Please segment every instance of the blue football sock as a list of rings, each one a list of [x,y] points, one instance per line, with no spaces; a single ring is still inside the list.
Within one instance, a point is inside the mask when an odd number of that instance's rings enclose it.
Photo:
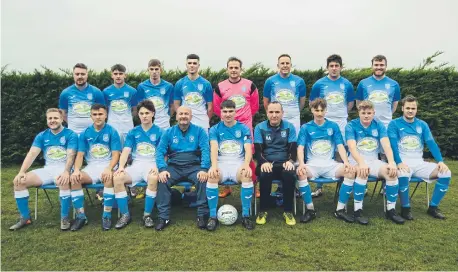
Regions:
[[[217,217],[217,208],[219,196],[218,195],[218,184],[212,183],[207,183],[206,190],[206,192],[208,204],[209,209],[210,217],[215,218]]]
[[[118,207],[120,214],[129,214],[128,205],[128,198],[126,190],[115,194],[115,196]]]
[[[307,179],[303,180],[298,182],[299,186],[299,190],[303,199],[304,202],[306,203],[307,209],[313,209],[313,205],[311,193],[311,189]]]
[[[430,204],[430,206],[437,207],[440,203],[440,202],[443,198],[448,190],[449,185],[451,177],[440,177],[437,182],[435,186]]]
[[[71,205],[71,191],[69,190],[60,190],[59,194],[61,209],[61,218],[68,217]]]
[[[410,207],[409,190],[409,177],[398,177],[399,183],[399,193],[401,205],[403,207]]]
[[[76,218],[82,219],[86,219],[86,216],[84,210],[84,193],[82,189],[77,189],[79,190],[72,190],[71,193],[72,201],[74,209],[75,207],[76,213]]]
[[[18,209],[21,217],[25,219],[29,219],[30,218],[30,214],[28,204],[29,195],[29,191],[26,189],[27,190],[15,191],[14,193]]]
[[[349,179],[345,178],[340,188],[339,193],[338,207],[336,208],[339,210],[344,208],[347,203],[353,188],[354,180]]]
[[[145,205],[144,210],[144,214],[151,214],[154,206],[155,200],[157,193],[156,191],[151,191],[151,190],[147,188],[146,190]]]
[[[396,203],[398,195],[399,185],[397,180],[395,181],[387,181],[386,186],[386,192],[387,206],[387,210],[390,210],[395,208]]]
[[[252,182],[251,181],[247,183],[242,183],[241,190],[241,195],[240,193],[241,198],[242,208],[242,217],[248,217],[250,213],[251,203],[252,198],[253,194],[254,187]]]
[[[111,218],[111,213],[114,200],[115,197],[114,192],[114,188],[110,188],[104,187],[103,195],[104,199],[104,208],[103,217],[106,218]]]
[[[363,179],[358,178],[355,180],[354,187],[354,210],[356,211],[362,209],[363,205],[364,195],[365,197],[365,192],[367,185],[367,180],[363,180]]]

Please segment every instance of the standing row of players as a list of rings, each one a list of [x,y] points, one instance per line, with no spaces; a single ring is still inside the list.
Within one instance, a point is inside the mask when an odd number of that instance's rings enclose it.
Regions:
[[[255,140],[256,152],[258,159],[258,174],[260,171],[261,175],[260,179],[261,181],[261,212],[257,219],[257,223],[261,224],[265,223],[267,216],[267,212],[263,211],[266,205],[262,203],[266,203],[267,193],[263,193],[267,187],[262,184],[268,184],[268,180],[275,178],[271,175],[277,174],[278,170],[274,172],[274,169],[282,169],[289,171],[294,170],[294,166],[292,162],[294,162],[296,158],[295,150],[296,142],[296,130],[295,125],[290,123],[286,120],[282,121],[283,113],[287,112],[282,109],[288,105],[283,105],[279,99],[273,103],[269,106],[265,106],[267,110],[268,120],[258,125],[261,132],[255,133]],[[118,148],[116,142],[116,138],[117,132],[111,126],[105,126],[106,110],[103,106],[98,105],[95,108],[90,105],[89,112],[93,122],[85,131],[84,129],[84,134],[80,135],[80,146],[78,149],[80,152],[76,159],[75,166],[75,170],[72,176],[72,183],[76,184],[96,182],[101,179],[105,184],[109,184],[113,177],[112,172],[114,167],[117,165],[119,156],[120,146]],[[12,227],[12,229],[16,229],[26,225],[31,222],[30,218],[27,214],[28,210],[24,204],[28,195],[28,191],[23,187],[35,186],[43,184],[44,180],[51,180],[51,182],[56,181],[57,184],[61,184],[63,180],[69,182],[69,169],[71,169],[71,165],[73,164],[73,160],[70,151],[76,149],[68,148],[70,153],[68,155],[59,148],[60,152],[56,151],[56,148],[46,148],[47,152],[45,154],[45,158],[49,157],[51,161],[53,160],[52,156],[59,154],[59,156],[57,157],[66,155],[67,159],[67,163],[65,167],[66,171],[62,175],[50,175],[50,173],[46,173],[45,174],[46,170],[41,170],[42,176],[34,176],[33,171],[30,178],[24,174],[28,168],[33,160],[43,148],[47,146],[51,146],[50,139],[43,139],[44,143],[39,143],[37,136],[36,142],[29,153],[18,175],[15,179],[15,189],[18,187],[18,190],[15,191],[16,199],[18,199],[18,205],[22,218],[17,224]],[[154,182],[149,182],[151,178],[149,180],[148,176],[152,176],[158,175],[162,185],[165,181],[169,186],[168,178],[173,176],[175,181],[178,181],[179,179],[193,174],[188,173],[189,169],[188,167],[184,167],[179,171],[172,173],[172,174],[162,165],[164,167],[159,167],[159,163],[161,159],[158,159],[158,169],[151,168],[151,163],[149,167],[148,166],[142,167],[141,164],[135,163],[136,161],[134,158],[134,164],[131,166],[134,168],[144,170],[142,171],[132,171],[136,174],[126,175],[123,175],[125,170],[124,167],[125,163],[127,160],[128,154],[133,148],[132,146],[134,141],[131,140],[130,142],[126,141],[126,147],[128,147],[127,155],[121,157],[121,163],[119,168],[115,175],[114,181],[115,185],[113,190],[113,185],[105,187],[104,192],[105,203],[104,214],[102,222],[103,222],[104,229],[109,229],[111,226],[111,208],[113,201],[113,197],[117,187],[122,192],[118,194],[116,192],[116,198],[121,198],[127,201],[127,196],[125,192],[125,188],[123,191],[120,187],[124,187],[124,184],[134,181],[133,175],[135,175],[136,179],[142,180],[147,180],[148,184],[154,184]],[[317,150],[314,150],[311,145],[308,153],[307,151],[307,162],[314,162],[312,154],[316,151],[315,153],[318,154],[324,150],[327,152],[331,149],[333,152],[330,152],[331,158],[334,156],[334,150],[338,147],[341,157],[344,161],[344,169],[338,173],[337,169],[328,169],[325,171],[322,169],[315,170],[307,168],[304,163],[304,145],[302,145],[302,151],[299,143],[298,153],[302,152],[302,164],[301,161],[301,154],[298,159],[299,161],[299,166],[297,169],[297,173],[299,177],[299,182],[302,193],[307,204],[308,211],[301,219],[301,221],[306,222],[314,218],[314,212],[313,205],[308,197],[308,196],[312,194],[307,193],[310,189],[307,182],[307,177],[325,176],[328,174],[336,176],[342,176],[342,172],[351,176],[349,173],[353,173],[355,170],[352,166],[348,164],[348,160],[346,156],[345,152],[341,152],[340,144],[339,144],[336,139],[334,143],[327,146],[323,143],[327,141],[319,140],[319,145]],[[194,135],[191,140],[191,136],[188,138],[184,137],[183,133],[180,132],[173,136],[173,139],[170,140],[172,144],[177,144],[176,149],[181,151],[179,152],[172,152],[173,160],[169,155],[169,161],[167,161],[171,163],[173,162],[179,166],[183,166],[192,161],[197,162],[196,154],[193,154],[198,150],[200,151],[196,153],[200,153],[202,157],[198,158],[201,164],[201,171],[195,172],[197,180],[201,181],[205,181],[209,177],[217,177],[219,173],[217,166],[213,166],[214,160],[212,160],[212,167],[208,172],[204,171],[209,169],[203,166],[204,162],[208,160],[205,159],[205,152],[202,153],[203,149],[199,146],[198,148],[191,145],[191,150],[183,151],[183,148],[190,148],[185,145],[179,144],[180,140],[187,140],[193,142],[197,142],[201,143],[201,135],[196,139]],[[198,189],[199,195],[199,200],[203,209],[198,209],[200,214],[198,222],[200,227],[205,226],[205,228],[210,229],[210,230],[216,228],[217,221],[215,220],[213,215],[216,208],[212,208],[213,204],[210,204],[214,198],[218,197],[213,197],[215,190],[210,189],[215,189],[215,185],[210,178],[208,184],[214,184],[205,189],[205,194],[207,194],[207,198],[202,198],[202,194],[204,194],[203,189]],[[75,86],[72,86],[68,89],[62,93],[61,100],[60,102],[64,105],[66,100],[69,105],[71,101],[74,101],[82,91],[77,90],[78,85],[87,88],[92,86],[87,85],[87,70],[79,67],[75,67],[74,71],[75,79]],[[67,197],[64,199],[68,199],[71,195],[72,199],[74,194],[75,194],[75,199],[74,204],[77,209],[78,213],[77,220],[75,220],[74,227],[73,229],[78,229],[82,227],[86,221],[84,214],[84,210],[82,207],[82,202],[80,201],[83,197],[82,190],[76,186],[77,187],[71,186],[74,192],[70,193],[69,188],[61,188],[61,197]],[[316,121],[321,117],[324,121],[335,125],[332,121],[325,120],[324,116],[327,111],[328,114],[331,110],[327,109],[328,105],[325,100],[321,99],[316,99],[313,101],[319,101],[317,106],[312,102],[310,103],[312,110],[314,114],[314,121],[311,121],[318,125],[318,129],[322,129],[323,122]],[[439,179],[438,185],[435,187],[438,188],[439,184],[443,185],[441,189],[444,193],[447,188],[450,178],[450,172],[446,166],[441,162],[440,153],[437,148],[437,152],[433,153],[436,159],[440,162],[438,167],[436,171],[436,167],[434,164],[434,170],[435,172],[431,171],[431,175],[434,176],[433,174],[438,175],[436,172],[444,175],[443,180]],[[229,89],[224,89],[224,83],[228,84],[232,84],[230,80],[234,74],[233,70],[238,70],[238,76],[239,74],[238,82],[243,81],[240,77],[240,71],[241,61],[232,59],[228,63],[230,78],[224,82],[220,83],[215,93],[222,98],[224,98],[222,94],[227,93]],[[224,145],[224,141],[220,142],[217,141],[216,150],[219,150],[219,154],[226,152],[231,152],[239,156],[243,150],[243,154],[249,154],[248,161],[245,155],[245,163],[251,161],[251,155],[252,151],[251,148],[249,153],[244,151],[249,149],[245,147],[250,143],[248,141],[242,144],[243,148],[237,149],[241,152],[235,152],[234,146],[229,144]],[[178,127],[183,131],[187,132],[190,125],[189,123],[190,119],[195,117],[196,114],[192,113],[192,117],[191,114],[192,111],[190,107],[184,106],[182,111],[177,114]],[[168,214],[166,206],[168,202],[166,201],[161,204],[160,206],[158,202],[158,208],[160,212],[159,217],[159,224],[155,227],[158,229],[163,229],[167,225],[168,221]],[[121,212],[123,215],[118,222],[117,226],[122,227],[126,225],[130,221],[130,217],[127,210],[127,206],[122,203],[120,205]],[[232,177],[232,179],[236,179],[241,182],[243,176],[246,178],[248,177],[252,178],[253,175],[251,166],[248,172],[247,168],[245,164],[244,167],[239,170],[242,170]],[[151,156],[151,153],[154,153],[155,149],[154,143],[149,145],[139,145],[134,148],[139,154],[142,152]],[[280,71],[277,76],[288,69],[281,68],[285,66],[290,67],[291,65],[289,56],[280,56],[279,61],[279,65]],[[125,105],[116,100],[116,104],[115,102],[110,103],[110,107],[108,113],[108,119],[110,123],[110,115],[117,110],[122,109]],[[160,62],[156,61],[157,65],[155,66],[159,69],[153,69],[156,67],[150,65],[149,69],[151,73],[151,77],[150,84],[154,79],[158,80],[158,74],[160,74]],[[285,203],[285,219],[288,224],[294,224],[295,222],[294,218],[291,214],[289,204]],[[85,104],[80,101],[75,103],[72,103],[71,112],[75,113],[79,109],[81,114],[83,108],[84,109],[87,110],[87,103]],[[346,218],[348,219],[342,207],[342,203],[344,206],[346,201],[344,197],[341,202],[339,200],[339,205],[335,215],[339,218]],[[232,111],[235,116],[231,117],[236,118],[239,113],[239,109],[237,105],[237,99],[225,99],[226,102],[233,101],[234,107],[230,105],[226,108],[233,109],[225,111]],[[437,209],[438,201],[433,201],[431,206],[428,212],[436,217],[444,217]],[[113,76],[115,83],[112,87],[118,83],[122,81],[123,83],[124,73],[120,73],[119,68],[123,68],[118,66],[118,70],[113,70]],[[148,201],[149,198],[154,198],[156,195],[154,185],[150,188],[150,185],[148,185],[147,193],[147,199],[148,207],[152,208],[151,201]],[[391,219],[396,222],[402,221],[395,213],[394,209],[389,204],[388,209],[387,216]],[[68,122],[70,127],[72,123],[81,125],[82,117],[75,117],[76,115],[71,118],[71,114],[69,112]],[[106,93],[108,98],[116,95],[124,97],[129,97],[129,91],[120,92],[118,87],[117,92],[113,93],[108,92]],[[359,169],[359,168],[364,169],[364,164],[359,162],[358,161],[357,156],[355,156],[355,161],[358,162],[358,175],[364,179],[364,173],[368,174],[367,169],[363,171]],[[146,212],[151,210],[149,208],[145,210],[145,218],[144,216],[145,225],[152,226],[152,218],[149,216],[151,212]],[[160,119],[154,107],[156,105],[152,103],[146,103],[147,100],[142,102],[153,106],[149,110],[151,115],[158,120]],[[210,206],[210,219],[207,224],[205,218],[205,207],[207,199]],[[48,126],[56,126],[61,128],[62,121],[58,126],[58,121],[54,121],[50,122],[48,114],[53,116],[52,111],[47,114],[48,120]],[[83,172],[79,171],[82,165],[83,157],[85,154],[88,162],[88,166],[84,169],[88,171]],[[67,218],[66,220],[62,220],[62,228],[65,229],[71,228],[70,227],[68,216],[62,216],[63,219]],[[400,168],[404,170],[412,170],[407,168],[400,162],[399,153],[396,157],[396,155],[393,157],[397,159],[396,162]],[[243,211],[244,218],[246,219],[244,224],[247,228],[251,228],[254,226],[246,215]],[[338,129],[338,134],[333,129],[330,133],[329,127],[326,132],[329,136],[336,135],[342,135],[341,134],[342,128]],[[351,181],[351,177],[345,179],[344,184],[348,187],[342,186],[342,188],[348,189],[353,184]],[[105,159],[110,158],[110,162],[102,168],[100,166],[100,159]],[[404,212],[405,216],[403,217],[411,217],[410,210],[408,209],[409,205],[407,204],[403,204],[403,208],[409,212]],[[103,144],[93,144],[97,141],[107,142],[111,142],[113,139],[113,146],[103,146]],[[197,65],[198,67],[198,56],[196,62],[192,61],[194,59],[188,57],[188,66]],[[280,160],[275,159],[274,157],[278,156],[278,154],[288,154],[287,160],[283,160],[286,158],[280,158]],[[87,93],[89,94],[85,94],[87,99],[96,100],[95,94],[94,96],[92,92]],[[421,151],[423,146],[422,141],[418,141],[416,142],[422,146],[417,145],[414,149],[416,150],[417,154],[419,149],[421,146]],[[61,138],[60,139],[61,146],[67,144],[69,139]],[[154,138],[156,142],[155,143],[159,142],[157,133],[153,135],[149,135],[151,140]],[[360,218],[358,222],[364,222],[368,220],[361,216],[357,216],[356,212],[355,214],[356,218]],[[369,103],[374,115],[376,111],[376,105],[368,102]],[[248,190],[252,190],[253,186],[251,182],[248,183],[252,185],[250,186],[246,184],[241,188],[248,188]],[[387,167],[390,171],[391,176],[394,180],[394,172],[393,167]],[[329,61],[331,59],[336,56],[332,56],[328,59],[328,67],[332,67],[334,63]],[[253,88],[252,82],[250,88],[250,93],[252,94],[257,91],[255,87]],[[317,163],[316,166],[330,165],[328,164],[323,164],[323,162],[315,159]],[[188,127],[183,127],[186,129],[182,130],[183,126],[179,126],[182,121],[185,125],[186,121],[188,121]],[[240,138],[242,129],[238,131],[235,131],[236,138]],[[240,87],[240,91],[246,93],[247,89],[245,85]],[[241,137],[245,139],[251,139],[252,132],[250,132],[248,136]],[[335,60],[334,62],[339,64],[341,68],[341,60],[339,56],[336,62]],[[105,127],[109,128],[108,129],[107,133],[100,134],[101,130],[105,130]],[[298,86],[295,83],[288,82],[289,86],[292,87]],[[330,76],[326,77],[329,79],[332,78],[333,70],[330,68]],[[283,182],[290,179],[289,176],[283,176]],[[223,118],[223,124],[225,121],[220,107],[218,111]],[[365,183],[363,182],[358,183],[358,179],[356,179],[355,186],[356,189],[356,184],[363,184],[365,187]],[[194,101],[187,95],[184,99],[184,101],[190,100]],[[232,66],[238,67],[238,69],[231,68],[231,62],[237,64]],[[318,135],[320,134],[315,131],[310,132],[310,136],[315,134]],[[389,166],[395,165],[392,160],[388,162]],[[275,76],[271,77],[265,85],[269,85],[269,80],[272,81]],[[72,88],[75,88],[77,92],[69,93]],[[139,115],[143,125],[142,114],[139,110]],[[296,105],[301,106],[303,103],[298,100]],[[383,133],[381,131],[375,133],[374,137]],[[416,131],[421,134],[423,130],[417,128]],[[177,156],[177,154],[183,153],[186,157]],[[409,177],[407,175],[404,180],[407,180],[407,189],[408,187],[408,181]],[[248,191],[247,191],[241,195],[249,196]],[[193,70],[188,68],[188,74],[190,71],[198,71],[198,69]],[[122,138],[126,137],[121,131],[120,133]],[[397,178],[393,184],[396,189]],[[380,173],[380,176],[387,178],[388,181],[390,179]],[[63,207],[62,211],[66,211],[69,208]],[[376,77],[377,71],[376,69],[374,72],[374,78]],[[271,85],[278,85],[281,83],[275,82]],[[198,83],[197,89],[202,89],[204,86],[200,87]],[[274,112],[270,112],[272,107],[278,107],[272,111]],[[140,138],[142,134],[138,134],[135,138]],[[425,142],[429,145],[431,141],[429,139]],[[143,171],[147,168],[148,172],[146,175]],[[411,145],[413,140],[406,141]],[[282,144],[286,144],[285,149],[283,150]],[[317,115],[315,113],[317,111],[321,111],[321,113]],[[282,130],[283,126],[286,126],[287,130]],[[274,96],[282,98],[284,96],[279,95]],[[212,107],[207,102],[207,107],[210,108]],[[143,132],[148,131],[143,126]],[[290,190],[285,188],[285,192],[287,190],[289,195]],[[122,88],[126,87],[126,84],[120,86]],[[275,137],[278,137],[279,141],[275,141]],[[91,165],[90,160],[92,160],[95,162]],[[180,173],[181,170],[185,171],[187,173]],[[189,80],[190,76],[183,78]],[[72,118],[81,118],[76,120],[72,120]],[[163,88],[158,91],[163,93]],[[386,64],[386,60],[382,60],[383,63]],[[337,80],[342,79],[338,75]],[[130,116],[130,122],[132,122],[132,116]],[[165,135],[169,135],[169,131],[168,130]],[[207,112],[208,118],[211,114]],[[283,138],[289,139],[285,142]],[[158,154],[166,155],[164,152]],[[162,82],[159,76],[159,83]],[[266,87],[265,90],[269,90],[269,87]],[[203,129],[203,130],[206,135],[206,129]],[[305,83],[304,85],[304,95],[305,93]],[[299,142],[301,142],[301,137],[299,137]],[[81,203],[81,207],[77,204],[77,203]],[[216,182],[216,191],[217,187],[218,182]],[[77,69],[85,70],[83,72]],[[288,77],[293,75],[289,73]],[[258,134],[262,135],[260,139]],[[175,149],[166,149],[168,151]],[[269,160],[269,156],[274,156],[271,158]],[[390,199],[388,199],[389,203],[395,205],[392,203],[390,203]],[[354,207],[360,207],[359,204]],[[143,108],[148,109],[145,105]],[[251,127],[247,127],[249,132],[250,128]],[[378,174],[379,170],[374,173]],[[286,65],[284,62],[286,57]],[[56,119],[55,115],[52,119]],[[379,118],[379,120],[383,120],[383,118]],[[235,123],[235,119],[231,120]],[[224,135],[224,132],[220,134],[220,135]],[[275,132],[271,136],[271,132]],[[43,133],[39,135],[43,137]],[[280,175],[284,175],[283,171]],[[56,180],[55,176],[59,176]],[[121,184],[118,186],[116,187],[116,184]],[[394,194],[394,198],[398,193]],[[285,196],[285,200],[289,197]],[[438,157],[436,157],[437,153],[439,154]],[[334,165],[335,167],[340,166],[338,165]],[[288,186],[288,187],[295,188],[292,186]],[[154,71],[159,72],[155,74]],[[284,77],[278,76],[282,79]],[[338,86],[341,88],[342,84]],[[134,130],[139,128],[137,126]],[[352,151],[350,144],[350,151]],[[429,178],[429,174],[428,176],[424,178]],[[218,106],[221,105],[217,102]],[[249,109],[252,110],[253,106]],[[340,59],[340,64],[338,60],[338,59]],[[182,89],[186,89],[184,86]],[[328,87],[324,88],[322,89],[327,89]],[[268,103],[270,101],[264,101]],[[378,120],[373,122],[379,122]],[[225,127],[228,127],[227,123]],[[173,131],[173,127],[170,131]],[[341,136],[341,142],[343,143]],[[374,143],[371,143],[371,147]],[[142,160],[138,160],[139,163]],[[166,162],[165,164],[166,168],[167,166]],[[29,180],[33,180],[30,183]],[[267,182],[263,182],[264,179]],[[402,199],[402,193],[401,195],[401,201]],[[263,194],[266,197],[262,197]],[[433,200],[435,198],[433,194]],[[62,203],[66,203],[63,200]],[[125,206],[125,209],[121,208]],[[180,83],[181,79],[177,84]],[[267,173],[273,173],[271,174],[266,174]],[[315,87],[318,83],[314,85]],[[435,142],[432,140],[433,144]],[[271,151],[270,155],[266,155],[270,153]],[[309,163],[309,165],[314,165]],[[426,171],[430,170],[428,168]],[[247,205],[242,205],[245,207]],[[66,214],[68,215],[68,210]],[[147,224],[146,222],[151,222]],[[281,117],[278,116],[281,114]],[[280,129],[277,127],[280,126]],[[212,138],[209,139],[212,141]],[[164,197],[167,199],[167,196]],[[340,69],[336,69],[340,71]],[[144,82],[145,84],[148,82]],[[416,103],[416,101],[412,101]],[[93,108],[91,111],[91,107]],[[189,120],[185,120],[188,118]],[[310,126],[310,122],[308,123]],[[263,152],[267,152],[266,154]],[[59,115],[58,113],[55,114]],[[383,172],[382,170],[379,171]],[[199,139],[199,141],[196,140]],[[205,143],[205,141],[202,142]],[[191,157],[188,156],[191,155]],[[179,175],[179,177],[176,176]],[[118,176],[118,178],[115,177]],[[366,178],[367,181],[367,175]],[[115,181],[118,180],[118,182]],[[269,193],[270,196],[270,190]]]

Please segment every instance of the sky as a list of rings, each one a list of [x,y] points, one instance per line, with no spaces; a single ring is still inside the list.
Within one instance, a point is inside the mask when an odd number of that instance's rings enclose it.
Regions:
[[[201,68],[211,67],[214,71],[225,67],[227,59],[232,56],[241,58],[246,68],[258,62],[271,69],[275,69],[278,55],[285,53],[291,54],[293,67],[301,70],[325,68],[328,55],[341,54],[346,68],[358,68],[369,67],[372,56],[383,54],[388,58],[388,68],[393,67],[413,68],[421,64],[423,59],[438,51],[445,51],[437,59],[437,63],[447,62],[458,68],[458,1],[450,0],[421,1],[405,0],[345,0],[310,1],[304,0],[264,1],[252,0],[129,0],[39,0],[1,0],[1,66],[8,65],[8,70],[32,71],[43,66],[55,70],[72,68],[75,63],[82,62],[98,72],[117,63],[125,64],[129,72],[139,72],[145,70],[149,59],[158,57],[164,64],[165,69],[185,69],[186,54],[195,53],[201,57]]]

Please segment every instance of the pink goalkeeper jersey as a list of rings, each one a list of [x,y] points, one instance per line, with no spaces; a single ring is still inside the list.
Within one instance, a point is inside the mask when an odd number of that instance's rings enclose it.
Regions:
[[[234,83],[230,82],[228,79],[219,83],[218,84],[213,94],[213,103],[214,111],[217,116],[221,117],[221,103],[226,100],[229,99],[235,102],[236,106],[236,114],[235,119],[244,124],[250,129],[253,135],[252,119],[259,109],[259,96],[257,87],[253,82],[247,79],[241,78],[238,82]]]

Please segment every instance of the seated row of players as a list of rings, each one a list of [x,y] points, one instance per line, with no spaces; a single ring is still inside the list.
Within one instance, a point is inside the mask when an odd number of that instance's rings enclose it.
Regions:
[[[241,182],[242,224],[248,229],[254,229],[249,213],[253,189],[249,164],[251,160],[251,134],[248,127],[234,120],[236,105],[231,99],[221,103],[222,121],[210,129],[211,152],[207,134],[204,129],[191,123],[192,111],[186,105],[177,109],[177,124],[163,133],[153,122],[155,111],[154,104],[146,99],[139,104],[138,110],[141,124],[128,133],[118,169],[112,174],[118,162],[120,150],[120,140],[117,132],[105,122],[107,113],[105,105],[96,104],[91,107],[92,126],[88,127],[80,136],[78,145],[75,133],[62,126],[63,119],[58,109],[51,109],[47,111],[48,129],[37,136],[18,174],[14,180],[15,197],[22,218],[9,229],[18,229],[31,223],[28,207],[28,187],[56,182],[60,189],[61,207],[61,229],[78,230],[88,222],[84,212],[84,196],[81,185],[102,181],[104,185],[104,205],[102,227],[105,231],[111,228],[111,206],[116,198],[121,214],[115,228],[124,228],[131,220],[127,204],[126,184],[134,184],[142,180],[148,181],[147,195],[143,220],[146,227],[153,227],[154,223],[151,214],[157,193],[158,221],[155,230],[163,230],[170,222],[170,187],[183,180],[191,181],[197,188],[197,226],[202,229],[215,230],[218,224],[216,213],[218,198],[218,183],[229,179]],[[307,210],[301,218],[301,222],[308,222],[316,217],[308,181],[317,177],[334,178],[344,177],[335,214],[337,218],[366,225],[369,221],[362,213],[362,203],[368,175],[376,176],[387,180],[387,218],[399,224],[404,223],[404,219],[413,220],[408,200],[409,178],[414,175],[428,181],[438,178],[428,212],[432,217],[444,219],[444,215],[437,208],[449,186],[451,174],[443,160],[427,124],[415,117],[418,105],[415,97],[407,96],[403,99],[403,116],[392,121],[387,132],[383,125],[374,119],[374,105],[369,101],[363,101],[358,107],[360,118],[351,121],[346,127],[346,136],[351,156],[347,157],[338,125],[324,118],[327,107],[325,99],[317,98],[309,104],[315,119],[302,126],[297,142],[294,125],[282,119],[283,111],[281,103],[273,102],[267,106],[268,120],[256,125],[254,140],[261,186],[261,210],[256,220],[256,224],[265,224],[267,219],[268,199],[272,180],[280,178],[284,184],[285,210],[283,215],[287,224],[292,226],[296,223],[291,211],[296,175]],[[42,149],[47,163],[44,168],[25,173]],[[424,162],[422,157],[425,142],[439,164]],[[355,209],[354,217],[345,213],[345,206],[354,189]],[[76,218],[71,227],[68,217],[71,201],[76,211]],[[396,213],[395,208],[398,191],[401,197],[402,212],[400,217]],[[332,159],[337,148],[344,163],[337,163]],[[388,163],[377,160],[381,149],[386,153]],[[131,151],[134,159],[132,166],[123,168]],[[78,152],[72,176],[70,172],[76,148]],[[84,155],[88,165],[81,170]],[[300,162],[298,167],[293,166],[296,159]],[[231,167],[218,167],[223,164]]]

